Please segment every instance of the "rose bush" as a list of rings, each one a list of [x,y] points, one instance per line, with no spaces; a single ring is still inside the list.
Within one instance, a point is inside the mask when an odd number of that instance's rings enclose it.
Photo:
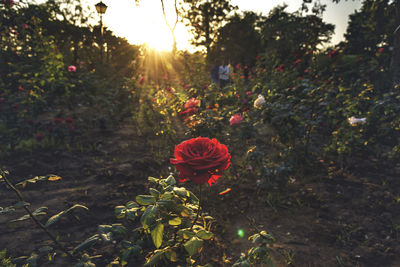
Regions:
[[[169,160],[174,165],[179,172],[179,181],[183,182],[189,179],[190,180],[197,184],[203,184],[207,182],[210,186],[218,180],[222,176],[222,172],[228,168],[230,164],[231,155],[230,155],[226,146],[218,142],[218,140],[201,137],[197,137],[183,142],[176,146],[175,147],[174,154],[175,158]]]

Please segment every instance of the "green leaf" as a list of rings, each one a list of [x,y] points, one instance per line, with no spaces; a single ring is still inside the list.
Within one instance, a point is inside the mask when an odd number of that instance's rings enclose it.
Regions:
[[[147,207],[145,212],[143,214],[141,218],[141,222],[144,228],[149,228],[147,227],[154,223],[157,217],[158,207],[156,206],[151,205]]]
[[[156,202],[156,198],[154,196],[150,195],[138,195],[136,198],[136,202],[141,205],[147,205],[154,204]]]
[[[156,183],[154,184],[158,184],[158,182],[160,179],[152,177],[148,177],[148,181],[151,182]]]
[[[26,206],[29,206],[30,204],[30,203],[23,201],[21,201],[13,205],[14,208],[18,208]]]
[[[192,238],[195,234],[194,235],[193,231],[189,230],[189,228],[185,229],[182,229],[177,232],[178,235],[184,239],[188,239]]]
[[[77,252],[85,250],[92,246],[98,241],[100,240],[100,238],[99,234],[95,234],[95,235],[87,239],[83,242],[77,246],[72,250],[75,252]]]
[[[128,233],[128,229],[121,224],[112,224],[112,226],[111,231],[116,234],[120,235],[124,235]]]
[[[149,190],[151,195],[157,198],[159,197],[160,193],[159,191],[153,188],[150,188]]]
[[[171,192],[166,192],[161,196],[161,200],[171,200],[173,198],[174,194]]]
[[[48,253],[54,250],[53,249],[53,248],[49,246],[44,246],[38,249],[39,253]]]
[[[185,249],[189,254],[189,256],[192,256],[198,253],[199,253],[200,249],[201,249],[203,244],[203,240],[196,237],[192,237],[191,239],[184,244]]]
[[[126,207],[127,209],[138,208],[140,207],[137,203],[133,201],[129,201],[126,205]]]
[[[124,206],[118,206],[114,208],[114,212],[117,218],[120,219],[124,218],[126,214],[126,207]]]
[[[199,230],[196,234],[196,236],[204,240],[208,240],[212,238],[213,237],[213,233],[202,229],[203,230]]]
[[[163,237],[164,225],[162,223],[158,223],[155,228],[151,231],[151,236],[154,244],[157,249],[161,246]]]
[[[176,262],[178,261],[177,257],[177,253],[173,250],[172,249],[168,249],[165,253],[166,258],[172,262]]]
[[[176,217],[174,218],[169,220],[169,224],[175,226],[179,225],[183,222],[182,221],[180,217]]]
[[[156,250],[154,255],[148,259],[144,265],[145,266],[152,266],[156,264],[161,258],[165,252],[164,250]]]
[[[187,192],[189,191],[185,189],[187,188],[181,187],[174,187],[173,189],[176,194],[181,197],[184,197],[185,198],[190,196],[189,192]]]
[[[191,200],[193,200],[194,203],[198,204],[199,203],[199,199],[190,191],[189,192],[189,196]]]
[[[176,183],[176,182],[175,178],[171,175],[169,176],[165,179],[166,184],[171,185],[175,185]]]
[[[48,213],[46,211],[49,209],[46,207],[41,207],[37,209],[33,212],[31,213],[35,216],[44,215]],[[29,214],[25,215],[17,219],[10,221],[11,222],[16,222],[26,220],[30,218]]]
[[[63,211],[55,215],[48,219],[48,220],[45,225],[45,227],[48,227],[60,220],[61,218],[62,217],[67,214],[72,210],[76,208],[82,208],[87,210],[89,209],[85,206],[78,204],[76,204],[66,210]]]

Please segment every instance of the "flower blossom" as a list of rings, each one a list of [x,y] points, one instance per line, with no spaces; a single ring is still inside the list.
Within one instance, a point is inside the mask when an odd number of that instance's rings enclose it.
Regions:
[[[216,182],[222,175],[223,171],[229,167],[231,157],[226,146],[220,143],[215,139],[211,139],[202,137],[198,137],[183,142],[176,146],[175,145],[174,154],[175,158],[171,158],[170,161],[179,172],[178,178],[180,182],[185,182],[186,180],[190,180],[197,184],[203,184],[208,183],[210,186]]]
[[[185,110],[186,109],[193,108],[197,106],[198,106],[200,101],[195,98],[190,98],[189,101],[188,99],[184,105]]]
[[[76,72],[77,69],[76,66],[72,65],[71,64],[68,68],[68,72]]]
[[[230,126],[236,125],[236,124],[240,123],[243,119],[244,118],[240,115],[238,114],[236,114],[232,116],[229,121],[230,121]]]
[[[349,118],[348,117],[348,121],[350,125],[354,126],[358,124],[362,124],[366,123],[366,119],[365,117],[363,118],[357,118],[353,116]]]
[[[266,102],[264,97],[260,94],[259,94],[257,99],[255,100],[254,105],[255,108],[261,108]]]

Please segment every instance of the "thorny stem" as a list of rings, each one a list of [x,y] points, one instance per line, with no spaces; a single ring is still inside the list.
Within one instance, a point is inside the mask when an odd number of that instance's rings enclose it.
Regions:
[[[203,186],[199,185],[199,203],[197,212],[196,217],[190,229],[191,230],[192,230],[198,219],[200,212],[201,208],[200,204],[201,206],[202,194],[202,187]]]
[[[56,239],[45,227],[42,223],[38,221],[27,206],[23,206],[23,207],[26,211],[30,217],[36,224],[40,228],[46,233],[59,248],[62,251],[67,254],[69,258],[74,259],[75,259],[73,255],[59,243]],[[1,175],[1,176],[9,187],[16,193],[21,202],[26,202],[23,197],[21,192],[10,182],[6,176],[4,171],[0,171]]]

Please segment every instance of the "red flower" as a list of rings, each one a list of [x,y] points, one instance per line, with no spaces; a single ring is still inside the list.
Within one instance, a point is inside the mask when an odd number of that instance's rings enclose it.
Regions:
[[[68,68],[68,72],[76,72],[77,69],[76,66],[72,65],[71,64]]]
[[[66,118],[65,121],[66,123],[71,124],[75,121],[71,118]]]
[[[35,136],[36,141],[40,142],[44,137],[43,134],[39,133],[38,132]]]
[[[170,159],[171,164],[174,164],[179,173],[178,178],[181,183],[189,179],[190,180],[197,184],[203,184],[207,182],[210,186],[218,180],[222,176],[222,172],[229,167],[231,157],[226,146],[220,143],[215,139],[211,139],[202,137],[198,137],[183,142],[176,146],[175,147],[174,154],[175,158]]]
[[[240,98],[240,95],[237,93],[234,95],[238,98]]]
[[[250,91],[246,91],[246,95],[249,96],[253,93]]]
[[[294,63],[294,67],[295,66],[301,63],[303,61],[301,59],[297,59]]]
[[[142,76],[141,78],[140,76],[139,83],[141,85],[145,82],[145,78]]]
[[[21,92],[25,89],[20,85],[19,87],[18,85],[18,90]]]
[[[194,107],[190,108],[189,108],[184,111],[183,111],[179,113],[182,118],[185,118],[189,116],[193,115],[197,113],[197,109]]]
[[[333,50],[328,54],[329,58],[332,58],[338,55],[338,51],[337,50]]]
[[[61,124],[63,120],[60,118],[54,118],[53,122],[55,123],[53,124]]]
[[[192,99],[187,100],[184,106],[185,109],[192,108],[193,108],[197,106],[198,106],[199,102],[200,101],[194,98],[190,98]]]
[[[385,50],[384,49],[382,46],[381,48],[379,48],[378,52],[381,53]]]
[[[236,124],[240,123],[243,119],[244,118],[240,115],[238,114],[236,114],[232,116],[229,121],[230,121],[230,126],[236,125]]]

